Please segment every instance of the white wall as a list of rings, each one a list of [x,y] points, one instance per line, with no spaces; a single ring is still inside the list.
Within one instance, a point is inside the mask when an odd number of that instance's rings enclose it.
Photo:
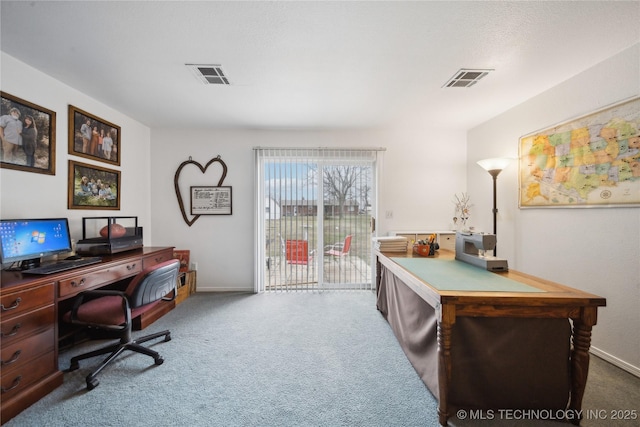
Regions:
[[[602,296],[607,299],[607,307],[599,310],[598,323],[594,329],[592,343],[595,353],[640,376],[640,224],[640,208],[548,209],[518,209],[518,193],[517,162],[515,161],[498,176],[498,255],[507,258],[511,268]],[[474,162],[481,159],[500,156],[517,157],[519,137],[591,112],[621,100],[640,94],[640,45],[636,45],[470,131],[468,135],[468,190],[476,205],[475,211],[477,221],[486,232],[492,229],[492,190],[491,177]]]
[[[171,245],[191,251],[191,262],[198,262],[197,291],[253,291],[254,191],[253,147],[329,147],[334,146],[357,147],[385,147],[380,194],[380,211],[393,210],[395,216],[391,219],[380,218],[378,225],[380,235],[391,229],[441,227],[449,222],[453,208],[447,203],[455,192],[464,191],[465,177],[464,148],[466,142],[464,133],[430,130],[417,126],[415,130],[329,131],[278,131],[153,129],[152,134],[151,206],[155,245]],[[232,186],[233,212],[232,216],[201,216],[190,228],[182,218],[174,188],[174,177],[179,166],[190,157],[203,165],[219,154],[229,169],[223,185]],[[185,167],[179,179],[185,210],[189,213],[189,185],[217,185],[221,172],[217,163],[204,175],[194,166]]]
[[[144,227],[144,245],[151,245],[149,172],[150,168],[149,153],[150,129],[136,121],[29,66],[2,52],[0,59],[0,90],[55,112],[57,117],[56,124],[56,172],[54,176],[0,168],[0,218],[50,217],[69,217],[72,239],[82,239],[82,217],[99,216],[138,216],[140,225]],[[68,104],[79,108],[105,120],[121,126],[121,167],[68,155]],[[121,171],[121,210],[67,210],[68,159]]]
[[[507,155],[517,157],[518,137],[536,130],[587,113],[640,92],[639,46],[628,50],[470,131],[467,137],[463,131],[452,131],[418,123],[395,128],[365,131],[334,131],[330,132],[222,130],[149,129],[134,120],[1,52],[0,90],[57,112],[56,176],[0,169],[0,217],[69,216],[74,239],[80,238],[82,216],[137,215],[145,229],[145,245],[169,245],[192,250],[192,260],[199,263],[198,290],[253,290],[253,146],[386,146],[380,192],[378,230],[382,236],[390,230],[448,229],[453,212],[452,195],[468,190],[474,205],[470,223],[485,232],[491,228],[491,178],[474,163],[481,158]],[[518,210],[517,165],[512,165],[501,174],[498,181],[499,223],[499,255],[509,258],[510,267],[607,297],[607,308],[601,309],[592,340],[595,352],[640,376],[640,309],[640,208]],[[122,167],[122,188],[121,211],[67,210],[67,203],[67,150],[67,113],[68,103],[122,126]],[[173,187],[175,170],[190,157],[203,163],[220,154],[230,169],[224,184],[233,186],[233,216],[202,217],[190,228],[182,220]],[[393,211],[393,219],[383,218],[387,210]],[[86,159],[74,158],[80,162],[100,164]]]

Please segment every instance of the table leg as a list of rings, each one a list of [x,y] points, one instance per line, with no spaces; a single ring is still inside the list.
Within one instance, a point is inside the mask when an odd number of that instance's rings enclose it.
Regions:
[[[438,354],[438,376],[439,398],[439,404],[438,409],[439,421],[442,426],[446,426],[449,417],[448,408],[448,396],[451,379],[451,371],[452,367],[451,354],[451,333],[452,327],[455,322],[455,306],[445,305],[439,307],[438,313],[437,332]]]
[[[576,425],[580,425],[581,417],[577,416],[581,411],[583,398],[587,380],[590,358],[589,354],[592,326],[596,324],[597,318],[597,307],[584,307],[579,318],[573,318],[573,324],[572,339],[573,347],[571,355],[571,398],[569,408],[576,416],[571,422]]]

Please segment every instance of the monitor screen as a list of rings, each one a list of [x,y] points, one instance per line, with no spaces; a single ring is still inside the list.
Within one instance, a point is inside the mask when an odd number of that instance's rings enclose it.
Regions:
[[[72,251],[67,218],[55,218],[53,219],[0,219],[0,257],[2,264],[6,263],[29,260],[33,260],[37,263],[41,257]]]

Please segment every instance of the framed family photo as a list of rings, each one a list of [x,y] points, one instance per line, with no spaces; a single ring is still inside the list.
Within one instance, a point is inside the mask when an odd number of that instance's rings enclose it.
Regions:
[[[0,155],[0,167],[5,168],[37,173],[55,175],[55,149],[56,113],[52,111],[4,92],[0,92],[0,138],[1,142]]]
[[[68,131],[69,139],[68,144],[69,154],[75,155],[120,166],[121,128],[116,125],[73,106],[69,104],[68,119]]]
[[[69,159],[68,186],[68,209],[87,209],[120,210],[120,203],[121,179],[120,171],[108,169],[92,165],[76,162]]]

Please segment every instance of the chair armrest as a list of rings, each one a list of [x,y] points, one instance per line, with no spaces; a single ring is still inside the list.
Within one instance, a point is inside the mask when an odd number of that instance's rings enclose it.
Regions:
[[[160,299],[163,301],[171,301],[175,300],[177,296],[177,292],[178,288],[176,287],[174,287],[173,291],[171,291]],[[172,295],[169,297],[167,297],[167,295]]]
[[[344,247],[344,243],[340,242],[341,243],[337,243],[330,245],[325,246],[324,249],[325,252],[330,250],[341,251],[342,251],[343,247]]]

